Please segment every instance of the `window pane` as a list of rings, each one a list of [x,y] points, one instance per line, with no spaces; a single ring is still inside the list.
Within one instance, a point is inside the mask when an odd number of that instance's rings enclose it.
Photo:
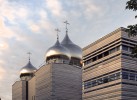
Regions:
[[[102,84],[103,83],[103,79],[101,78],[97,80],[98,85]]]
[[[110,54],[115,52],[116,51],[115,48],[111,49],[109,52]]]
[[[137,81],[137,73],[135,77],[136,79],[135,80]]]
[[[115,74],[113,74],[109,76],[109,80],[111,81],[115,80]]]
[[[96,80],[92,81],[92,86],[96,86],[97,84]]]
[[[102,58],[103,57],[101,53],[98,57],[98,59]]]
[[[117,73],[116,74],[116,79],[120,79],[120,72],[119,72]]]
[[[84,84],[84,89],[90,88],[92,84],[91,83],[90,81],[86,82]]]
[[[117,48],[116,46],[116,51],[120,50],[120,46],[118,46]]]
[[[95,56],[92,60],[95,61],[97,60]]]
[[[131,80],[135,80],[135,74],[131,73],[130,72],[129,79]]]
[[[128,79],[128,73],[126,72],[122,72],[122,79]]]
[[[104,77],[103,79],[103,83],[105,83],[109,82],[109,81],[108,77]]]
[[[128,46],[122,45],[122,50],[128,51]]]
[[[133,50],[132,46],[131,48],[130,46],[129,51],[132,52]]]
[[[109,54],[109,52],[107,50],[104,54],[104,56],[110,55]]]

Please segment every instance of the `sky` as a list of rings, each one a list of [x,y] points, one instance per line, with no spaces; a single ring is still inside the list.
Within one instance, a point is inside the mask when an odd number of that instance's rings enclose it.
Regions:
[[[59,34],[59,39],[61,42],[65,35],[65,25],[63,22],[67,20],[71,24],[68,27],[68,33],[71,40],[82,48],[120,27],[126,27],[127,25],[131,25],[136,23],[136,19],[134,17],[136,14],[136,12],[125,10],[126,2],[129,0],[0,0],[0,97],[4,100],[12,100],[12,85],[15,81],[19,80],[19,73],[20,69],[26,65],[28,61],[28,57],[27,52],[32,52],[31,59],[31,63],[38,69],[45,60],[45,54],[48,48],[52,46],[56,42],[56,38],[57,34],[55,30],[58,27],[61,31]]]

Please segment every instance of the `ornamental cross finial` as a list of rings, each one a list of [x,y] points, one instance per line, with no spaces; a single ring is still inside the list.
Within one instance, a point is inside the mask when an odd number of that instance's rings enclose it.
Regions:
[[[29,60],[30,62],[30,58],[31,52],[26,53],[29,55]]]
[[[67,20],[64,22],[66,25],[66,30],[68,30],[67,27],[67,25],[70,25]]]
[[[57,29],[54,30],[57,31],[57,39],[59,39],[58,33],[61,31],[57,28]]]

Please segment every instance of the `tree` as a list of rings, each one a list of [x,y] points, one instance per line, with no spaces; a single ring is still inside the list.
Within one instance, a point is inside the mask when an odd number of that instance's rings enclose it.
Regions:
[[[126,9],[132,10],[135,11],[137,10],[137,0],[131,0],[127,1],[126,5]],[[136,36],[137,34],[137,24],[133,25],[131,25],[127,26],[127,29],[126,30],[129,34],[129,36]],[[134,17],[137,18],[137,16]]]
[[[127,26],[126,31],[127,33],[128,31],[129,38],[131,36],[135,37],[133,36],[137,36],[137,24],[133,25],[131,25]],[[132,10],[135,11],[137,10],[137,0],[131,0],[127,1],[126,5],[126,9]],[[137,58],[137,47],[136,45],[133,49],[131,54],[133,58],[134,57]],[[137,16],[134,17],[137,18]]]

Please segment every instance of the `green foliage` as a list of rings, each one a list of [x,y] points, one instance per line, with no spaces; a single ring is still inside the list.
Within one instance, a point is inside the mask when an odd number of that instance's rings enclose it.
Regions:
[[[128,32],[129,37],[133,36],[133,37],[137,35],[137,24],[133,25],[129,25],[126,29],[127,34]]]
[[[135,11],[137,10],[137,0],[129,0],[126,4],[126,9],[127,9]]]
[[[137,10],[137,0],[131,0],[127,1],[126,5],[126,9],[132,10],[135,11]],[[137,34],[137,24],[133,25],[129,25],[126,30],[127,33],[128,31],[129,35],[130,36],[136,36]],[[137,17],[136,15],[135,18]]]
[[[131,55],[133,58],[137,58],[137,46],[135,46],[132,51]]]
[[[126,31],[127,33],[128,31],[129,38],[131,36],[135,37],[133,36],[137,36],[137,24],[133,25],[131,25],[127,26]],[[131,0],[127,1],[126,5],[126,9],[132,10],[135,11],[137,10],[137,0]],[[135,58],[137,58],[137,46],[135,46],[132,51],[131,56]],[[137,16],[134,17],[137,18]]]

